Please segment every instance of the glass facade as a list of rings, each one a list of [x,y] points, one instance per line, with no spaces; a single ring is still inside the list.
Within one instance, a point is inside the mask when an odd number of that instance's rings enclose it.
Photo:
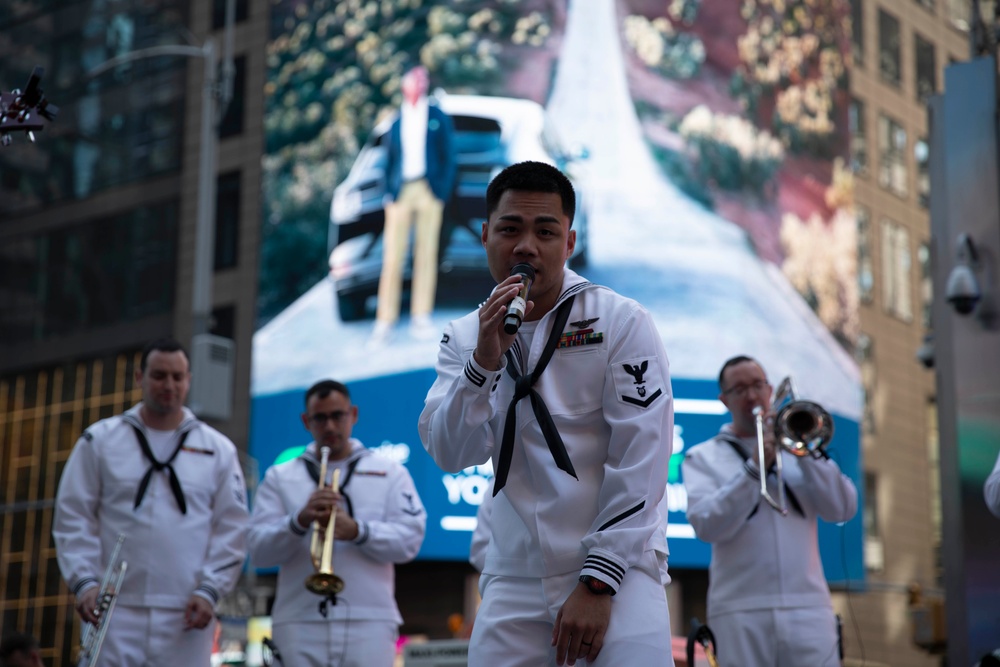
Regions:
[[[46,99],[60,108],[56,119],[47,126],[36,145],[15,137],[15,144],[0,152],[0,224],[12,214],[30,212],[52,202],[82,199],[106,189],[178,171],[181,161],[184,79],[187,63],[182,56],[143,58],[118,65],[93,77],[88,73],[110,60],[154,46],[187,44],[184,26],[187,3],[181,0],[120,0],[113,2],[36,2],[4,3],[0,13],[0,86],[5,90],[23,87],[36,65],[45,68],[40,85]]]
[[[178,202],[166,201],[131,210],[118,215],[60,228],[50,232],[11,239],[0,245],[0,345],[44,340],[150,316],[169,313],[172,309],[176,279],[178,232]]]
[[[0,537],[4,546],[0,551],[0,617],[4,631],[28,632],[39,640],[45,664],[73,665],[80,637],[72,595],[62,582],[51,534],[57,482],[74,444],[87,425],[121,412],[140,400],[141,390],[132,380],[141,355],[138,351],[0,378],[0,490]]]

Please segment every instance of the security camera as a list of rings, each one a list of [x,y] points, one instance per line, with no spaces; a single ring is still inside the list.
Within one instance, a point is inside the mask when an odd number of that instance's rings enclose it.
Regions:
[[[971,238],[968,234],[963,233],[958,236],[956,247],[957,262],[949,275],[946,287],[945,295],[947,302],[951,304],[957,313],[964,316],[973,312],[981,299],[982,293],[974,271],[977,266],[978,258],[976,250]]]
[[[976,276],[968,265],[961,264],[954,267],[949,275],[946,288],[946,299],[952,306],[957,313],[964,316],[973,312],[981,299],[982,295]]]

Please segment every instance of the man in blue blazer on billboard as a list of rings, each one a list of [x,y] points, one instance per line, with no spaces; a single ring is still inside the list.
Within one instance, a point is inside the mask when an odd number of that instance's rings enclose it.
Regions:
[[[375,327],[372,336],[372,343],[384,344],[399,316],[403,278],[411,227],[415,226],[411,294],[411,331],[420,338],[435,334],[430,318],[434,303],[437,277],[439,240],[444,206],[452,194],[456,168],[453,144],[454,130],[451,118],[427,97],[429,78],[426,68],[418,66],[406,72],[401,81],[403,100],[399,114],[386,137],[387,145],[385,226],[383,234],[383,259],[379,285]]]

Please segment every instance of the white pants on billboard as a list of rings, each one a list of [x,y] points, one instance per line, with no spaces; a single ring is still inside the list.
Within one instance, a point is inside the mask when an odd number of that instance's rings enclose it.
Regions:
[[[716,640],[717,656],[720,667],[746,667],[751,664],[757,667],[839,667],[841,663],[839,656],[839,642],[834,611],[828,607],[766,609],[730,613],[709,617],[708,624]]]
[[[556,650],[551,644],[554,621],[561,607],[578,582],[578,572],[541,579],[483,575],[479,584],[483,599],[476,617],[469,649],[469,665],[487,665],[491,667],[542,667],[556,664]],[[630,666],[669,667],[673,665],[669,617],[666,595],[657,570],[654,575],[632,567],[627,573],[612,603],[612,614],[601,652],[595,661],[577,660],[575,664],[612,667]]]
[[[206,628],[199,630],[184,630],[184,610],[130,607],[118,604],[108,622],[108,630],[99,654],[98,667],[210,667],[214,635],[217,621],[214,617]]]
[[[395,622],[380,620],[330,621],[282,623],[272,622],[272,638],[281,655],[284,667],[392,667],[395,659],[398,628]],[[275,661],[276,666],[282,664]]]

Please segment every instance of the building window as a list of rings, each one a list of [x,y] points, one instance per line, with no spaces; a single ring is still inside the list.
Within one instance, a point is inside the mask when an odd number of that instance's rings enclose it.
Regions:
[[[864,64],[864,20],[862,0],[851,0],[852,49],[852,57],[854,66],[860,66]]]
[[[930,246],[928,242],[922,242],[918,248],[918,259],[920,267],[920,281],[921,315],[922,324],[925,330],[932,330],[933,282]]]
[[[214,335],[230,339],[235,339],[235,325],[236,309],[235,305],[226,305],[212,309],[211,318],[210,333]]]
[[[865,333],[861,333],[858,338],[855,352],[861,376],[863,406],[862,421],[862,433],[867,434],[875,434],[876,426],[874,403],[874,398],[876,382],[876,371],[873,348],[874,343],[871,337]]]
[[[85,333],[101,327],[167,314],[173,310],[177,258],[178,206],[175,200],[142,207],[109,217],[5,241],[0,247],[0,318],[0,344],[17,344]]]
[[[905,129],[893,119],[880,113],[878,125],[879,173],[879,185],[901,197],[905,197],[908,193],[906,163],[906,154],[907,138]]]
[[[216,271],[236,267],[238,263],[238,252],[241,188],[241,175],[239,171],[219,175],[217,182],[215,244],[214,253],[214,267]]]
[[[232,97],[219,124],[219,137],[222,139],[242,133],[244,126],[244,115],[246,91],[246,56],[234,57],[233,93]]]
[[[937,92],[936,58],[934,44],[924,39],[919,35],[914,35],[916,82],[916,94],[918,101],[925,102],[929,96]]]
[[[916,4],[931,12],[935,12],[935,0],[915,0]]]
[[[930,187],[929,156],[929,146],[925,138],[921,138],[915,142],[914,151],[914,155],[916,166],[918,204],[924,208],[929,208]]]
[[[879,9],[879,66],[882,80],[891,85],[899,87],[901,79],[901,54],[900,25],[898,19],[884,11]]]
[[[911,256],[909,231],[905,227],[885,218],[881,226],[881,247],[882,269],[881,276],[883,305],[885,312],[907,322],[912,321],[911,273]]]
[[[224,27],[225,23],[225,16],[227,0],[213,0],[212,7],[212,26],[213,30],[218,30]],[[235,4],[234,23],[239,23],[245,21],[248,16],[248,0],[235,0]]]
[[[866,569],[870,571],[881,571],[884,566],[884,553],[879,516],[878,489],[878,483],[877,474],[867,470],[864,474],[864,504],[863,511],[864,545],[864,557]]]
[[[867,147],[866,108],[864,102],[856,98],[852,98],[848,111],[852,171],[859,175],[866,175],[868,171],[868,152]]]
[[[857,211],[858,237],[858,278],[859,297],[862,303],[872,303],[874,290],[874,277],[870,215],[868,209],[858,206]]]

